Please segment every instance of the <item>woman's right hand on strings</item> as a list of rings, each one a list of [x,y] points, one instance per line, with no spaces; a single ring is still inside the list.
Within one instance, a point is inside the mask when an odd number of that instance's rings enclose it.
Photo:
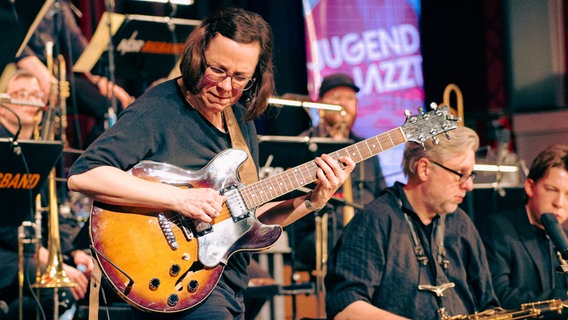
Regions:
[[[223,208],[223,204],[226,200],[226,196],[221,195],[218,191],[210,188],[201,188],[181,189],[177,198],[180,201],[175,204],[175,211],[191,218],[210,223],[212,219],[218,217]]]

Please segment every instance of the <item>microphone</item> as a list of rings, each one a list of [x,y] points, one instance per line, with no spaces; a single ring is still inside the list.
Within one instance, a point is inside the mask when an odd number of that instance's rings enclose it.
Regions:
[[[561,255],[563,259],[568,260],[568,238],[564,230],[554,215],[550,213],[543,213],[540,218],[541,223],[542,223],[549,238],[550,238],[556,249]]]
[[[5,103],[17,105],[32,106],[30,107],[44,108],[45,104],[41,102],[26,101],[22,100],[12,99],[8,94],[4,93],[3,93],[1,94],[0,95],[0,103]]]

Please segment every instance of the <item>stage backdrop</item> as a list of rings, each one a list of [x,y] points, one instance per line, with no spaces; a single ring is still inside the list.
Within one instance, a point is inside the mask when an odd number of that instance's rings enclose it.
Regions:
[[[422,62],[419,27],[420,9],[420,0],[303,0],[306,31],[306,40],[308,79],[308,89],[311,99],[315,101],[318,97],[317,90],[324,76],[338,71],[351,75],[361,90],[358,94],[359,105],[358,114],[354,129],[355,133],[365,138],[371,137],[402,125],[405,119],[404,109],[411,110],[413,114],[417,112],[417,108],[424,105]],[[381,166],[390,186],[395,180],[406,181],[401,171],[401,164],[403,145],[380,154]]]

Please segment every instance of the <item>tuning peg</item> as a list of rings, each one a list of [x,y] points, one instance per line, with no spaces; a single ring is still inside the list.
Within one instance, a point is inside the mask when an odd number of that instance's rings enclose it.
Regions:
[[[418,107],[417,109],[419,113],[420,114],[424,114],[424,108],[422,107]]]
[[[438,104],[436,102],[432,102],[430,103],[430,107],[432,110],[436,110],[438,108]]]
[[[433,139],[433,143],[434,145],[438,145],[440,142],[440,140],[436,137],[431,138]]]
[[[404,110],[404,114],[408,119],[411,115],[411,111],[407,109]]]
[[[447,140],[451,140],[451,137],[449,133],[447,132],[445,132],[445,136]]]

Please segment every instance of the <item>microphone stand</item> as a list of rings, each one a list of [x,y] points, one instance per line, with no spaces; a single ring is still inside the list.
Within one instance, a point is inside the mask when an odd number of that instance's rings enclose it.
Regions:
[[[343,107],[339,105],[322,103],[305,101],[286,99],[275,97],[271,97],[268,101],[269,104],[277,106],[286,106],[299,107],[316,109],[340,112],[343,110]]]
[[[105,130],[111,127],[115,123],[117,115],[117,99],[114,93],[115,78],[115,74],[114,47],[112,39],[111,23],[112,19],[111,15],[114,11],[115,4],[113,0],[105,0],[106,11],[108,12],[107,19],[107,24],[109,35],[108,51],[109,63],[108,69],[109,73],[109,78],[108,78],[111,83],[110,92],[106,98],[109,98],[111,103],[105,116]]]
[[[168,0],[169,6],[170,4],[171,11],[169,15],[166,19],[166,22],[168,26],[168,28],[171,34],[172,40],[173,45],[176,46],[178,42],[177,37],[176,30],[176,26],[174,22],[173,21],[174,17],[177,12],[177,4],[174,3],[170,0]],[[179,54],[176,50],[174,57],[174,64],[178,62],[179,56]]]
[[[496,181],[494,187],[495,191],[502,197],[506,196],[506,191],[502,185],[503,173],[500,169],[501,165],[505,164],[506,159],[508,150],[507,151],[507,146],[510,140],[510,134],[508,130],[501,126],[497,128],[498,134],[497,159],[497,167],[498,169],[496,173]]]

